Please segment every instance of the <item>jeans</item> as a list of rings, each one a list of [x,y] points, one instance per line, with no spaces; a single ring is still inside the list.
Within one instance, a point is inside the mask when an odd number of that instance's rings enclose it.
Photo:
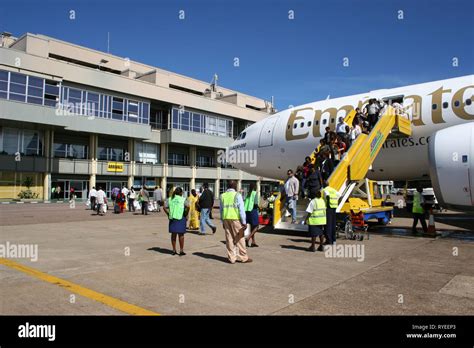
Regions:
[[[210,209],[206,208],[202,208],[200,214],[200,231],[203,235],[205,232],[205,224],[212,228],[215,228],[215,225],[210,221],[209,214]]]
[[[148,201],[142,201],[141,204],[142,215],[145,214],[143,215],[148,215]]]
[[[132,211],[135,212],[134,201],[134,199],[133,198],[129,198],[128,203],[128,208],[131,213]]]
[[[295,199],[292,197],[287,197],[285,203],[285,208],[288,209],[288,210],[292,216],[292,221],[296,221],[296,199]]]

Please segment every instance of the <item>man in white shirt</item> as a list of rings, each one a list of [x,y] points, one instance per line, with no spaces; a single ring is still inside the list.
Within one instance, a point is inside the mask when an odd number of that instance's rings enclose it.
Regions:
[[[97,215],[103,215],[103,205],[105,205],[107,200],[105,192],[103,191],[101,187],[99,187],[99,189],[97,192],[97,211]]]
[[[90,191],[89,192],[90,208],[91,210],[95,210],[96,204],[97,192],[94,185]]]
[[[349,125],[345,122],[343,117],[339,117],[337,126],[336,127],[336,133],[342,137],[344,137],[346,133],[346,126],[348,126]]]

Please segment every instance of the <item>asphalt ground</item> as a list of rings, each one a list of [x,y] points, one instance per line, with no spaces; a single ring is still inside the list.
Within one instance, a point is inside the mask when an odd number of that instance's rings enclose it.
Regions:
[[[304,234],[275,233],[265,228],[257,234],[258,248],[248,248],[252,263],[227,264],[222,225],[214,211],[217,233],[200,236],[190,231],[185,237],[186,256],[172,256],[167,219],[163,212],[146,216],[130,213],[96,216],[79,203],[72,209],[67,203],[12,204],[0,206],[0,245],[38,245],[38,259],[7,257],[0,260],[0,315],[85,315],[110,315],[147,314],[178,315],[185,314],[268,315],[275,314],[308,315],[343,314],[451,314],[472,315],[474,311],[474,246],[472,242],[474,218],[468,215],[450,212],[436,215],[437,238],[410,234],[411,219],[403,210],[397,211],[391,224],[387,226],[371,226],[370,239],[359,242],[339,238],[337,245],[343,250],[358,250],[358,256],[343,254],[331,257],[323,252],[308,252],[309,238]]]

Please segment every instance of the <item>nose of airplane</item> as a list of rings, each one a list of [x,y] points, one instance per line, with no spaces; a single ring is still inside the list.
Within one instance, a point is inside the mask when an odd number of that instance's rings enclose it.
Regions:
[[[228,162],[234,167],[245,171],[250,172],[250,170],[254,165],[256,161],[258,140],[258,132],[259,124],[253,124],[240,133],[235,140],[231,143],[227,149],[227,154],[226,154]]]

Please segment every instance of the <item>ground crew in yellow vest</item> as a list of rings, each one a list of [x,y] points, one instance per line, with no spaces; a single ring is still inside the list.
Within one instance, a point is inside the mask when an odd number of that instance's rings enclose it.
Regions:
[[[413,220],[412,231],[415,235],[417,231],[416,228],[419,220],[421,223],[424,233],[427,233],[428,231],[427,225],[425,219],[425,211],[423,207],[425,202],[422,193],[424,188],[418,187],[416,192],[414,192],[413,199],[413,208],[412,206]]]
[[[249,191],[244,201],[244,207],[246,215],[246,221],[250,226],[250,234],[245,241],[247,247],[259,247],[256,243],[255,236],[259,226],[258,203],[258,197],[256,189],[256,185],[253,181],[249,186]]]
[[[311,238],[311,245],[308,250],[314,252],[316,251],[315,243],[316,245],[316,238],[319,237],[319,244],[318,251],[323,251],[324,233],[324,228],[326,224],[326,205],[325,201],[322,197],[321,190],[314,193],[316,197],[311,200],[306,210],[308,214],[306,219],[306,223],[308,226],[308,231]]]
[[[235,181],[228,181],[228,190],[221,195],[220,204],[220,213],[225,233],[227,254],[229,262],[233,264],[237,261],[245,263],[252,262],[252,259],[248,257],[245,243],[244,232],[246,228],[246,217],[243,200],[241,194],[236,191],[237,186]]]
[[[166,200],[163,209],[168,216],[169,220],[169,233],[171,233],[171,241],[173,250],[172,255],[177,255],[176,246],[176,239],[178,235],[179,237],[180,252],[179,255],[182,256],[186,255],[184,251],[184,235],[186,232],[186,217],[190,208],[187,205],[186,200],[183,196],[183,192],[180,187],[176,187],[173,192],[170,198]]]
[[[336,209],[338,205],[339,193],[325,182],[325,186],[323,190],[323,196],[327,207],[326,214],[327,221],[325,230],[326,242],[328,244],[334,244],[336,241]]]

